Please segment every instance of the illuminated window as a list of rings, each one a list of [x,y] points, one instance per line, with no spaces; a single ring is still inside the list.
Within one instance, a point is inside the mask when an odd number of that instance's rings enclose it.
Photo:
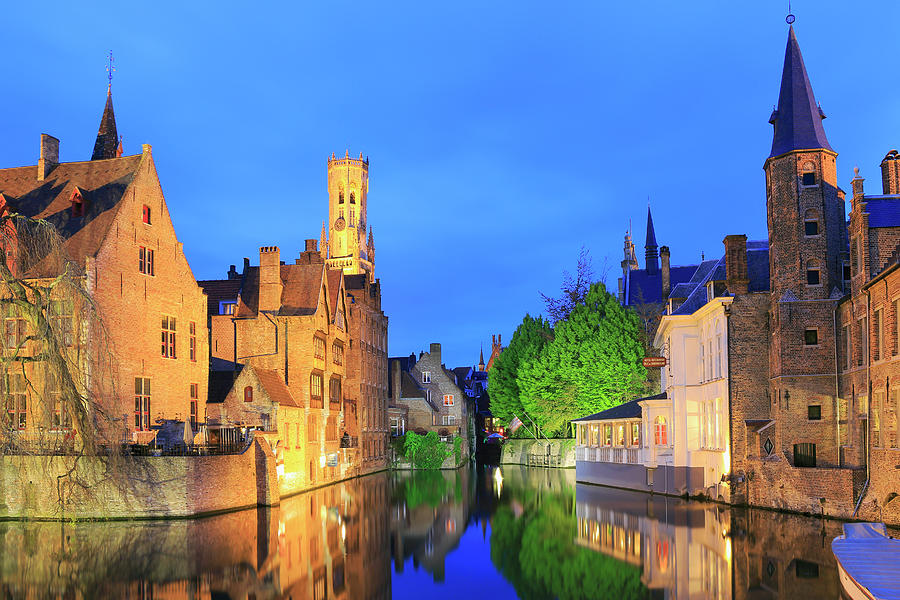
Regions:
[[[454,405],[454,397],[452,394],[448,394],[443,396],[443,405],[449,407],[455,406]]]
[[[664,416],[657,416],[654,423],[655,429],[655,445],[660,446],[668,446],[667,431],[667,422]]]

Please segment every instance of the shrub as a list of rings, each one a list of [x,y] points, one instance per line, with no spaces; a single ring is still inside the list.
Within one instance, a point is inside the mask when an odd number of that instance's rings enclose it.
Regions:
[[[450,453],[446,446],[440,439],[436,432],[432,431],[423,436],[413,433],[406,433],[404,447],[404,455],[416,469],[439,469]]]

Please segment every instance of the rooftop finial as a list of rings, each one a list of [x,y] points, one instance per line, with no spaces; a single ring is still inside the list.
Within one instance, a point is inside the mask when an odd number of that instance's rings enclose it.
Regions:
[[[795,17],[792,13],[791,8],[791,4],[790,0],[789,0],[788,5],[788,14],[785,19],[787,24],[792,25],[795,21]]]
[[[114,64],[114,59],[111,49],[108,54],[108,63],[106,69],[108,76],[108,93],[111,93],[111,83],[115,69]]]

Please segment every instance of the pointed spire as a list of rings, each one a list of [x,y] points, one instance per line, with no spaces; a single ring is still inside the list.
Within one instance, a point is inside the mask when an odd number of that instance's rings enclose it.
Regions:
[[[322,227],[320,237],[320,253],[323,259],[327,259],[327,255],[328,251],[327,246],[327,236],[325,223],[323,220]]]
[[[108,159],[115,158],[119,141],[117,133],[110,88],[108,92],[106,103],[100,124],[91,160]]]
[[[373,230],[370,225],[369,229],[367,245],[367,255],[370,262],[374,263],[374,254],[375,256]]]
[[[822,149],[833,150],[827,140],[822,121],[826,116],[816,102],[794,31],[792,25],[789,30],[778,104],[768,121],[774,125],[774,137],[770,157],[778,156],[794,150],[805,149]]]
[[[485,365],[483,355],[483,345],[480,351],[480,356],[478,366],[478,370],[480,371],[484,371],[485,369]]]
[[[648,204],[647,227],[645,247],[645,267],[648,273],[652,274],[658,272],[659,268],[658,257],[658,249],[652,217],[649,204]]]

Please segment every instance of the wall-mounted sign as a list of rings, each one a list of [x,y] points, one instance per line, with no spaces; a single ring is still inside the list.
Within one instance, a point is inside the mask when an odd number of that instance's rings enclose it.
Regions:
[[[658,368],[665,367],[667,363],[666,357],[645,357],[642,362],[644,367],[649,368]]]

